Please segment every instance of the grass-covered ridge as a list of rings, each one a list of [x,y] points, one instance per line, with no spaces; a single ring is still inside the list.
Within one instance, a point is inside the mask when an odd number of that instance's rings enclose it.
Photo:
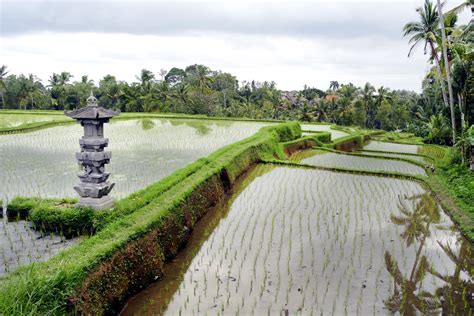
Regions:
[[[225,193],[242,173],[252,164],[275,157],[281,159],[285,157],[281,143],[301,137],[301,127],[295,122],[263,128],[254,136],[223,148],[189,165],[157,183],[118,203],[116,207],[124,213],[113,216],[105,215],[104,226],[97,234],[62,252],[46,262],[34,264],[21,268],[0,280],[0,313],[5,315],[34,314],[63,314],[67,312],[93,314],[116,312],[128,296],[161,276],[161,267],[166,258],[173,257],[185,241],[194,224],[208,209],[222,200]]]

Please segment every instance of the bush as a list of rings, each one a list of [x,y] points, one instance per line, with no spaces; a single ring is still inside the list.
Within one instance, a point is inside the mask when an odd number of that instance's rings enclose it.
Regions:
[[[28,217],[30,210],[32,209],[39,204],[42,200],[39,198],[16,197],[8,204],[7,209],[7,216],[10,218],[20,218],[24,219]]]
[[[69,238],[77,235],[86,234],[91,234],[94,218],[94,210],[91,208],[77,208],[70,204],[59,203],[55,202],[51,202],[47,203],[41,203],[32,209],[28,218],[30,220],[34,223],[36,228],[46,231],[53,231]]]

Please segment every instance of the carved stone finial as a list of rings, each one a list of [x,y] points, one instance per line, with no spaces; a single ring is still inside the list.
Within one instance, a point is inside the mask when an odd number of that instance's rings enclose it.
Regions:
[[[98,101],[93,94],[92,90],[91,89],[91,93],[90,95],[87,99],[87,106],[93,107],[97,107],[98,105]]]

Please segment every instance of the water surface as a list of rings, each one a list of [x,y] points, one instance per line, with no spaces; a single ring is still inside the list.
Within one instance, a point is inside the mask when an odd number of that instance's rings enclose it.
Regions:
[[[178,169],[224,146],[253,135],[265,124],[249,122],[207,121],[176,119],[133,119],[113,121],[105,126],[105,136],[110,139],[108,149],[112,151],[111,163],[105,167],[107,171],[112,173],[111,180],[117,184],[111,194],[115,197],[123,197],[163,178]],[[75,152],[79,151],[79,139],[82,135],[82,127],[78,124],[54,127],[24,134],[1,135],[0,141],[0,199],[9,200],[16,196],[67,197],[74,197],[78,194],[73,190],[73,186],[80,181],[77,177],[80,169],[76,163]]]
[[[130,301],[122,315],[142,314],[151,316],[160,313],[167,315],[239,314],[246,315],[289,314],[320,315],[366,315],[395,313],[406,314],[440,313],[465,314],[470,308],[473,284],[473,247],[461,236],[430,194],[416,182],[378,177],[346,174],[297,168],[277,167],[264,170],[243,189],[237,191],[221,215],[206,219],[209,224],[204,234],[178,257],[177,264],[180,268],[169,271],[169,275]]]

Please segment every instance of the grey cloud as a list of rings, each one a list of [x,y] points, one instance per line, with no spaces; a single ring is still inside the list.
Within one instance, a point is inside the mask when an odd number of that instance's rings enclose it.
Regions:
[[[379,4],[372,2],[348,3],[276,3],[231,5],[224,3],[193,2],[189,3],[177,2],[142,2],[66,1],[8,1],[2,1],[0,31],[2,36],[11,36],[42,31],[61,32],[85,32],[126,33],[138,35],[174,35],[210,32],[237,34],[282,35],[305,37],[344,38],[373,37],[400,38],[402,25],[414,11],[412,7],[394,2]]]

